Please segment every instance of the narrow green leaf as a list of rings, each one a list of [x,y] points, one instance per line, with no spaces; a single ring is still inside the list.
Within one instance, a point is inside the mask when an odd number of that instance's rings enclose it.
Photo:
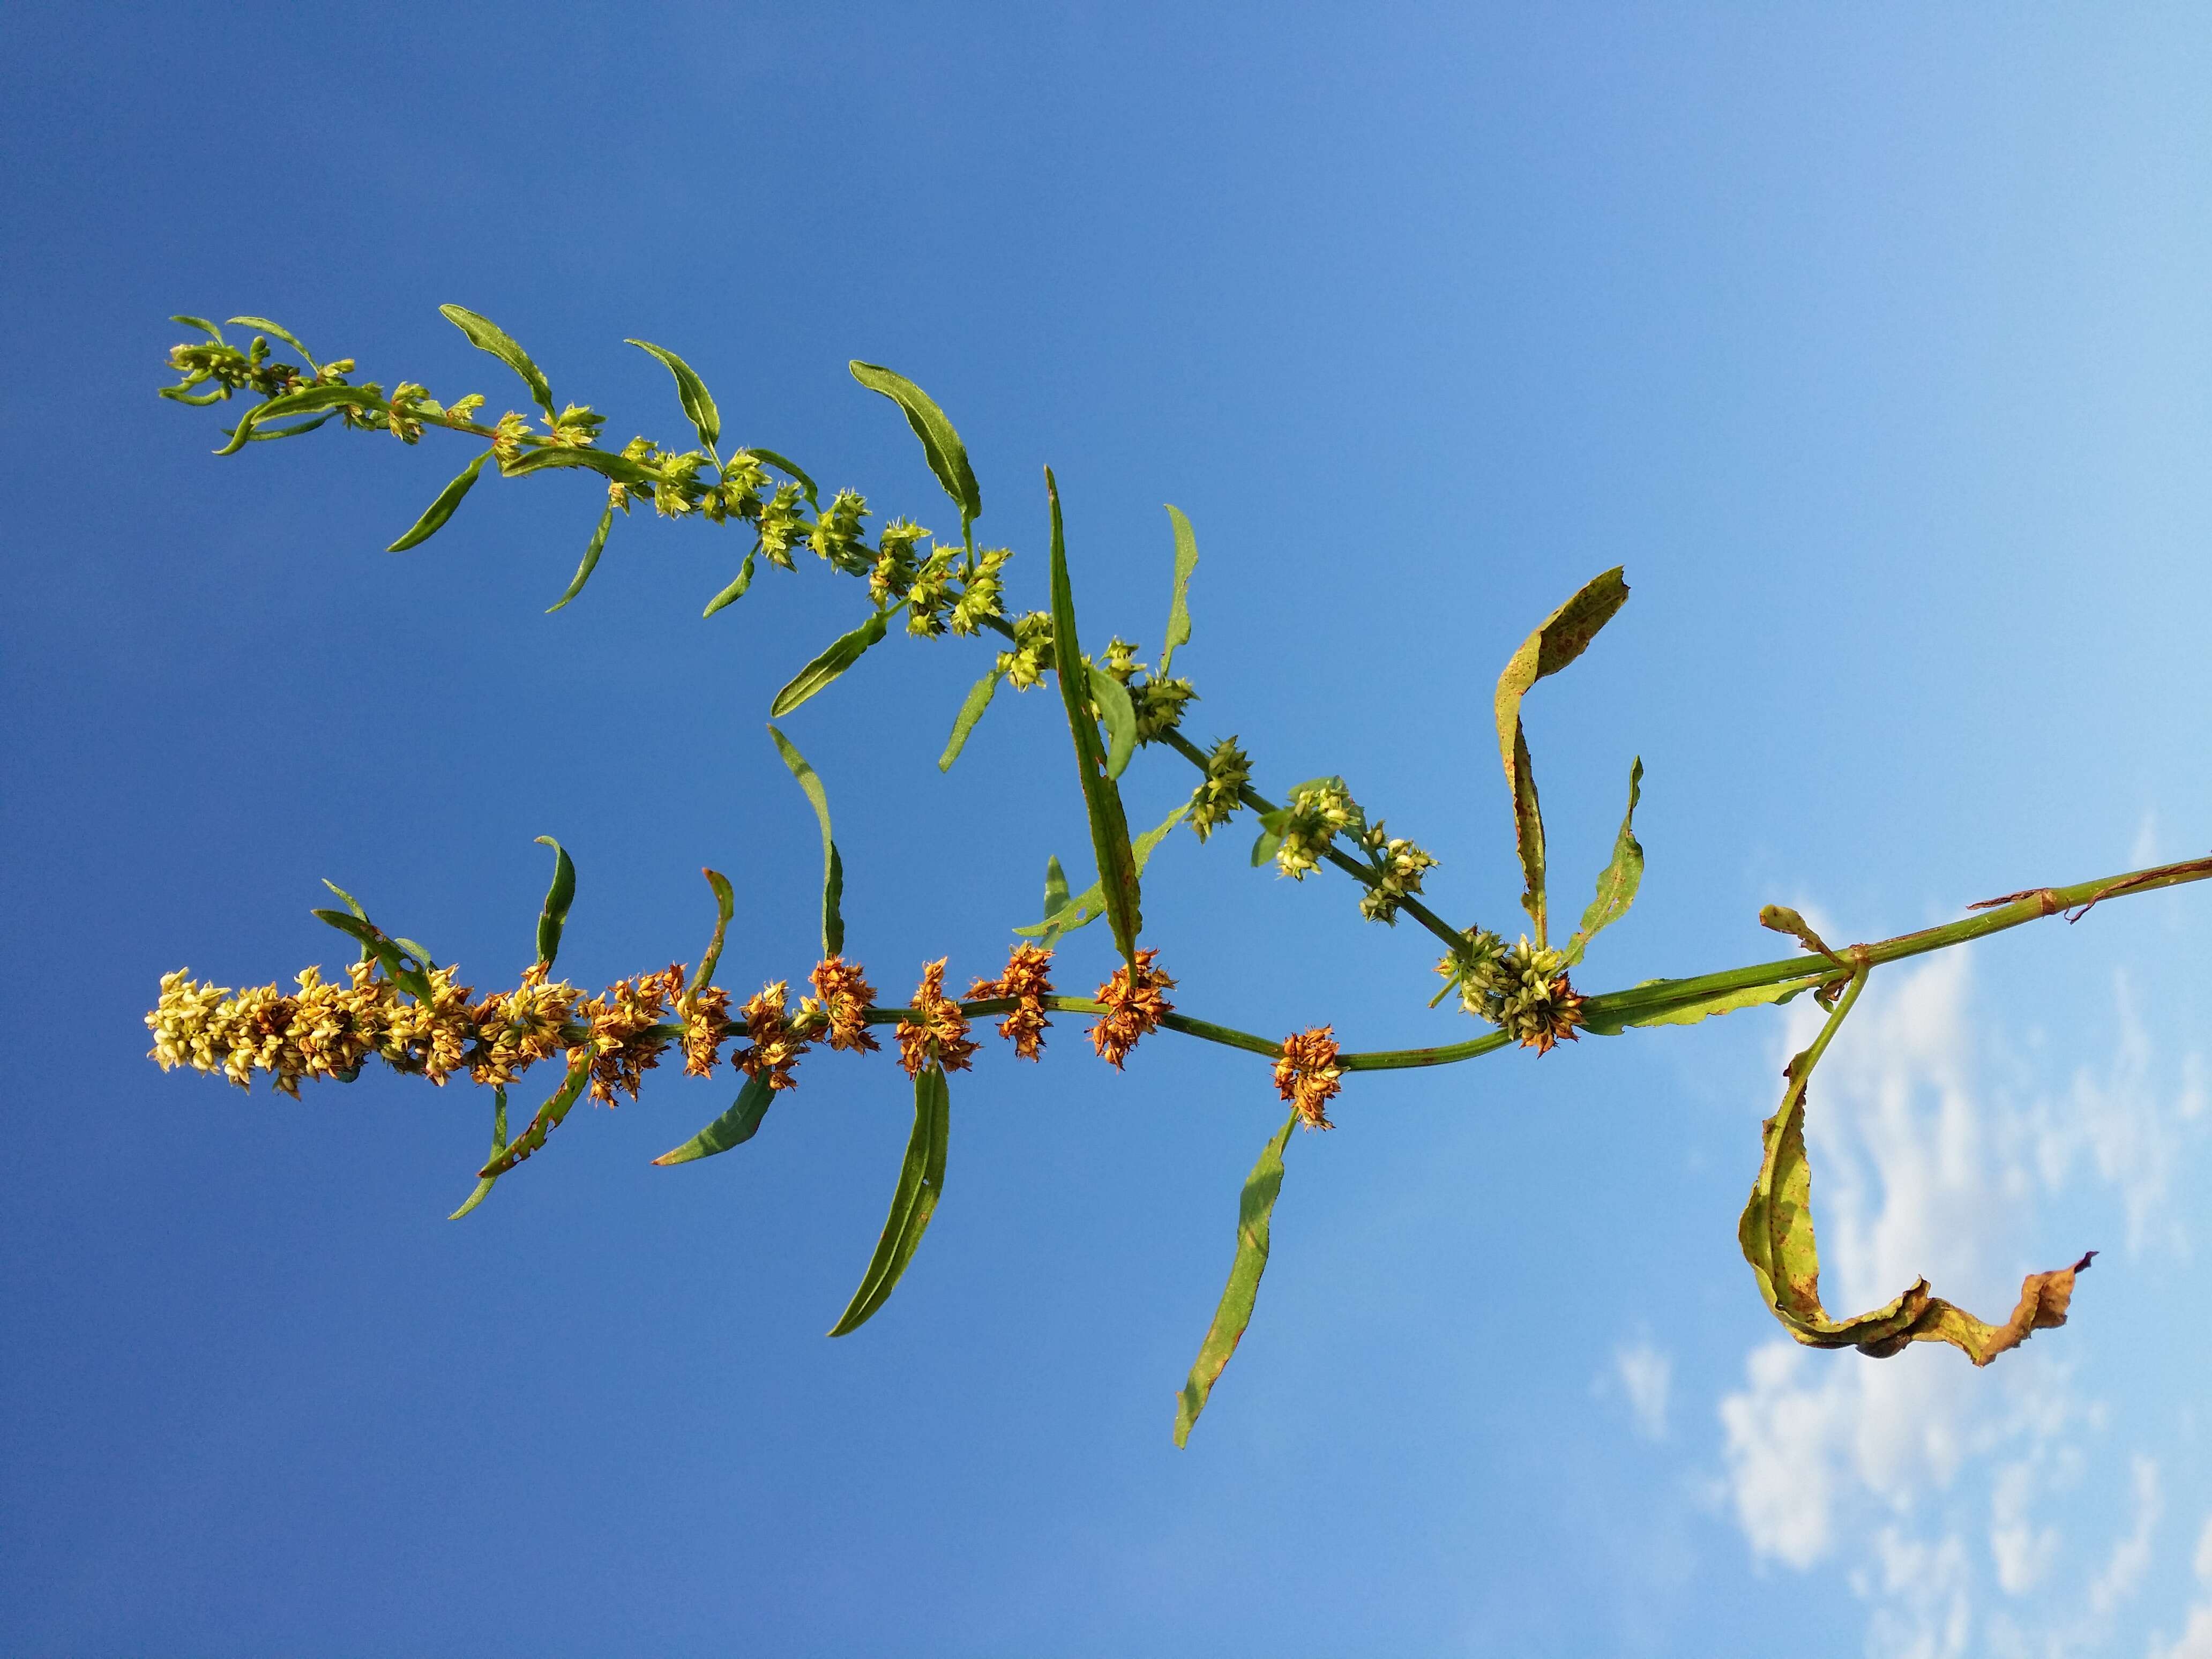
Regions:
[[[1098,706],[1106,732],[1105,775],[1110,780],[1119,779],[1136,747],[1136,720],[1133,704],[1125,684],[1094,664],[1089,670],[1091,701]]]
[[[732,917],[734,907],[733,889],[727,878],[709,867],[702,870],[714,896],[717,907],[717,920],[708,947],[701,960],[690,987],[690,995],[695,999],[711,984],[724,947],[727,927]]]
[[[495,1085],[495,1102],[492,1139],[489,1161],[495,1162],[507,1148],[507,1096],[504,1085]],[[459,1220],[477,1208],[488,1195],[499,1176],[495,1175],[480,1176],[477,1186],[460,1206],[448,1217],[449,1220]]]
[[[710,617],[744,595],[752,581],[755,569],[755,553],[748,550],[734,580],[710,600],[702,613],[702,617]]]
[[[1284,1177],[1284,1152],[1298,1115],[1295,1111],[1267,1145],[1244,1184],[1240,1198],[1237,1248],[1227,1284],[1188,1377],[1179,1395],[1174,1439],[1178,1449],[1183,1447],[1212,1389],[1248,1327],[1270,1251],[1271,1218]]]
[[[850,372],[860,384],[890,398],[899,407],[923,446],[928,465],[962,514],[963,533],[981,513],[980,491],[960,437],[939,407],[914,383],[888,368],[855,360],[849,364]]]
[[[1495,696],[1496,726],[1515,819],[1516,848],[1527,885],[1522,902],[1530,916],[1537,945],[1547,943],[1545,839],[1539,801],[1520,711],[1523,699],[1537,680],[1559,672],[1577,658],[1629,597],[1620,567],[1616,567],[1593,579],[1552,614],[1522,643],[1501,675]]]
[[[1717,993],[1674,1003],[1655,1000],[1633,1002],[1618,1009],[1607,1006],[1610,998],[1591,998],[1584,1003],[1585,1028],[1596,1036],[1615,1035],[1630,1027],[1693,1024],[1709,1018],[1745,1008],[1786,1003],[1812,987],[1806,981],[1770,984]],[[1663,981],[1635,988],[1638,993],[1665,985]]]
[[[799,484],[811,507],[819,511],[818,488],[810,476],[792,461],[774,451],[755,446],[747,447],[738,453],[753,457],[783,472]]]
[[[555,850],[556,863],[537,927],[537,946],[539,961],[550,969],[556,959],[568,914],[575,894],[576,875],[572,859],[553,837],[544,836],[535,838],[536,844],[546,845]]]
[[[536,403],[550,416],[556,415],[548,382],[543,372],[512,337],[483,315],[453,303],[440,307],[441,313],[457,326],[474,345],[499,358],[523,380]]]
[[[446,524],[475,483],[486,459],[492,454],[489,450],[477,456],[468,466],[446,486],[410,529],[387,548],[388,552],[407,551],[427,540]]]
[[[495,1179],[530,1158],[544,1145],[552,1130],[558,1127],[581,1096],[591,1077],[589,1050],[577,1050],[559,1090],[544,1103],[523,1133],[489,1160],[479,1172],[479,1179]]]
[[[1050,948],[1066,933],[1079,929],[1106,913],[1103,886],[1095,882],[1071,902],[1066,898],[1066,881],[1055,857],[1048,860],[1047,890],[1048,907],[1045,919],[1038,924],[1014,928],[1016,934],[1034,938],[1039,945]],[[1188,800],[1174,810],[1160,824],[1136,838],[1132,849],[1136,871],[1141,875],[1152,854],[1191,809]],[[1050,903],[1054,879],[1058,882],[1060,901],[1056,906]]]
[[[180,386],[157,387],[156,396],[196,407],[203,407],[224,400],[225,390],[218,385],[215,389],[204,393],[193,393]]]
[[[949,771],[960,755],[972,731],[988,708],[1003,675],[995,669],[975,683],[965,698],[957,715],[946,746],[938,763],[940,772]]]
[[[253,436],[258,422],[349,404],[363,408],[375,404],[376,396],[362,388],[346,386],[318,386],[278,395],[246,411],[235,428],[230,429],[229,441],[215,453],[222,456],[238,453]]]
[[[644,465],[611,451],[550,444],[523,450],[514,461],[502,465],[502,476],[517,478],[550,470],[584,469],[593,471],[611,480],[627,484],[650,485],[655,475]]]
[[[778,692],[771,706],[771,716],[781,719],[846,672],[867,650],[884,637],[890,610],[876,611],[863,623],[839,637],[811,660]]]
[[[866,1274],[844,1312],[828,1334],[833,1337],[845,1335],[867,1321],[884,1304],[909,1263],[933,1217],[944,1182],[949,1128],[949,1092],[943,1067],[933,1065],[915,1079],[915,1119],[887,1220]]]
[[[366,911],[350,893],[324,878],[323,884],[345,902],[351,915],[363,922],[369,921]]]
[[[287,329],[268,319],[252,316],[240,316],[228,319],[232,325],[251,328],[279,339],[299,353],[308,368],[319,374],[321,366],[301,341]]]
[[[805,793],[817,817],[823,842],[824,866],[823,914],[823,953],[825,958],[842,954],[844,932],[842,916],[842,865],[834,838],[825,787],[812,767],[773,723],[767,727],[782,759]]]
[[[1644,854],[1632,831],[1632,818],[1639,799],[1643,770],[1639,756],[1632,764],[1628,801],[1609,864],[1599,877],[1595,897],[1564,951],[1568,963],[1580,963],[1590,940],[1603,928],[1627,914],[1639,889],[1644,866]]]
[[[218,328],[211,322],[207,319],[183,314],[173,314],[169,319],[174,322],[198,328],[206,333],[218,344],[227,343]]]
[[[1055,855],[1048,855],[1045,884],[1043,917],[1048,921],[1068,902],[1069,888],[1066,874]]]
[[[1173,653],[1182,645],[1188,642],[1191,631],[1187,598],[1188,583],[1199,558],[1194,533],[1188,517],[1174,504],[1166,504],[1166,510],[1170,518],[1176,547],[1173,587],[1170,609],[1164,638],[1158,675],[1164,680],[1169,676]]]
[[[247,440],[251,442],[264,442],[295,437],[318,429],[333,417],[328,414],[287,427],[268,428],[258,423],[252,428]]]
[[[732,1106],[687,1141],[653,1160],[655,1166],[671,1166],[716,1155],[750,1140],[757,1131],[775,1096],[766,1069],[749,1077]]]
[[[641,339],[629,339],[625,341],[650,354],[669,368],[676,381],[681,408],[694,425],[703,447],[712,453],[715,449],[720,431],[718,407],[702,380],[684,361],[672,352]]]
[[[553,606],[548,608],[546,614],[550,614],[562,608],[580,593],[595,569],[610,533],[614,514],[613,505],[611,501],[605,508],[570,585]]]
[[[1051,589],[1055,658],[1061,666],[1055,671],[1075,749],[1079,778],[1108,915],[1119,950],[1133,971],[1137,938],[1141,929],[1140,891],[1137,868],[1129,842],[1126,814],[1091,714],[1088,676],[1068,672],[1066,665],[1082,662],[1066,560],[1061,508],[1054,475],[1045,469],[1051,518]]]

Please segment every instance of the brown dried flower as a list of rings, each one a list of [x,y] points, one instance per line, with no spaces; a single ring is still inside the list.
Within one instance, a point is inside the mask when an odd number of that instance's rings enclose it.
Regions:
[[[684,1030],[685,1074],[704,1078],[711,1075],[720,1059],[720,1046],[734,1026],[727,1013],[730,994],[726,988],[710,985],[686,999],[681,1011]]]
[[[1283,1054],[1273,1070],[1281,1098],[1293,1103],[1307,1128],[1327,1130],[1334,1127],[1326,1114],[1326,1103],[1340,1092],[1340,1070],[1335,1062],[1340,1050],[1329,1025],[1296,1033],[1283,1040]]]
[[[654,1031],[667,1007],[683,994],[685,978],[681,966],[673,964],[663,971],[618,981],[603,996],[580,1005],[576,1014],[589,1024],[589,1033],[580,1047],[590,1052],[592,1075],[590,1091],[595,1100],[611,1106],[617,1089],[636,1098],[644,1071],[653,1068],[669,1038]]]
[[[1047,948],[1025,944],[1014,945],[1005,969],[997,979],[977,979],[969,988],[969,999],[1012,999],[1018,1004],[997,1026],[1000,1036],[1014,1042],[1017,1056],[1034,1060],[1041,1059],[1042,1034],[1052,1023],[1045,1017],[1043,1001],[1053,991],[1047,972],[1053,951]]]
[[[787,982],[780,981],[767,985],[744,1004],[742,1013],[749,1043],[732,1055],[733,1062],[752,1078],[766,1073],[771,1091],[788,1090],[796,1085],[790,1073],[810,1044],[793,1030],[787,1017]]]
[[[914,1017],[899,1022],[895,1031],[901,1052],[900,1063],[910,1076],[917,1076],[933,1060],[949,1072],[969,1068],[978,1043],[968,1037],[969,1023],[957,1003],[943,996],[943,979],[947,959],[941,958],[926,965],[914,997]]]
[[[1159,993],[1176,985],[1175,978],[1153,966],[1157,950],[1140,950],[1136,952],[1133,980],[1127,964],[1115,969],[1109,980],[1097,989],[1097,1000],[1108,1006],[1088,1034],[1099,1055],[1121,1070],[1127,1055],[1144,1035],[1156,1028],[1164,1015],[1172,1011],[1172,1005]]]
[[[846,963],[841,955],[830,957],[817,965],[809,976],[821,1000],[822,1011],[827,1022],[829,1044],[833,1050],[874,1052],[881,1046],[865,1024],[865,1012],[874,999],[875,988],[866,981],[861,964]]]

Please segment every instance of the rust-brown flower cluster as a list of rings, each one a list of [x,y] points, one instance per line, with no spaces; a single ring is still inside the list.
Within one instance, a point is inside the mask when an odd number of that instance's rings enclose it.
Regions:
[[[1175,986],[1176,979],[1153,965],[1158,951],[1148,948],[1136,951],[1134,975],[1127,965],[1116,969],[1108,981],[1098,988],[1097,999],[1107,1006],[1088,1034],[1098,1055],[1121,1070],[1128,1054],[1143,1036],[1157,1028],[1162,1017],[1172,1011],[1172,1005],[1160,993]]]
[[[1333,1037],[1333,1026],[1322,1026],[1289,1036],[1282,1042],[1283,1054],[1273,1067],[1273,1077],[1282,1098],[1294,1105],[1306,1128],[1327,1130],[1334,1127],[1326,1115],[1326,1103],[1340,1092],[1340,1070],[1336,1062],[1340,1047]]]
[[[745,1003],[741,1012],[747,1042],[732,1054],[732,1062],[751,1078],[765,1076],[772,1091],[787,1090],[796,1086],[791,1072],[810,1046],[806,1039],[794,1030],[787,1013],[788,982],[781,981],[768,984]]]
[[[1040,1060],[1043,1032],[1051,1024],[1045,1016],[1044,1000],[1053,993],[1048,970],[1053,952],[1048,948],[1024,944],[1013,947],[1004,971],[995,979],[975,979],[968,993],[969,1000],[1003,999],[1014,1000],[1017,1005],[997,1026],[1000,1036],[1013,1042],[1018,1057]]]
[[[617,1090],[636,1098],[644,1072],[655,1067],[667,1036],[656,1031],[671,1004],[682,995],[684,981],[684,969],[673,963],[665,970],[618,981],[603,996],[583,1002],[576,1008],[576,1017],[588,1023],[592,1030],[585,1045],[592,1053],[590,1093],[593,1100],[612,1106]]]
[[[940,958],[926,965],[914,996],[911,1017],[900,1021],[896,1029],[902,1066],[911,1076],[917,1076],[933,1060],[949,1072],[967,1069],[979,1044],[968,1037],[969,1023],[958,1003],[943,995],[943,981],[947,958]]]
[[[817,1011],[826,1024],[829,1044],[834,1051],[874,1052],[881,1046],[866,1025],[865,1013],[875,997],[874,988],[866,980],[860,964],[846,963],[841,956],[834,956],[818,963],[810,976],[820,1001],[803,1006],[803,1012]]]
[[[730,994],[726,988],[711,985],[687,994],[679,1008],[684,1030],[684,1074],[702,1078],[710,1076],[720,1060],[720,1048],[734,1025],[727,1012]]]

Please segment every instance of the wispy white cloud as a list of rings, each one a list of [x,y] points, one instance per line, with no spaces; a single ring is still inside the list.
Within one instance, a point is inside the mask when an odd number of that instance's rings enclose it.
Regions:
[[[1614,1356],[1615,1372],[1626,1397],[1638,1434],[1645,1439],[1656,1442],[1666,1438],[1672,1367],[1670,1358],[1647,1341],[1638,1341],[1620,1346]]]
[[[2212,1659],[2212,1596],[2191,1608],[2185,1630],[2175,1643],[2166,1646],[2154,1638],[2150,1644],[2149,1659]],[[2196,1577],[2212,1592],[2212,1516],[2207,1516],[2197,1543],[2193,1564]]]

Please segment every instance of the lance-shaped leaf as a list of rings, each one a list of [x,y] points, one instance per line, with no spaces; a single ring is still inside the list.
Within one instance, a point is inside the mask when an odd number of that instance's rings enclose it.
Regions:
[[[536,403],[551,417],[556,414],[549,384],[543,372],[512,337],[485,317],[457,305],[447,304],[440,307],[441,313],[457,326],[474,345],[499,358],[523,380]]]
[[[392,939],[363,916],[325,909],[314,909],[312,915],[361,942],[369,956],[374,957],[392,982],[425,1005],[433,1000],[433,991],[426,974],[431,964],[425,952],[408,940]]]
[[[507,1098],[505,1086],[497,1085],[495,1089],[495,1113],[489,1161],[495,1162],[507,1149]],[[481,1176],[476,1187],[460,1206],[448,1217],[449,1220],[459,1220],[481,1204],[496,1182],[497,1175]]]
[[[580,593],[599,561],[611,531],[614,513],[613,504],[611,501],[603,509],[602,514],[571,582],[555,605],[548,608],[546,614],[550,614],[563,607]]]
[[[1072,901],[1067,898],[1066,880],[1055,857],[1048,860],[1047,913],[1042,922],[1013,929],[1016,934],[1033,938],[1039,945],[1051,949],[1063,935],[1083,927],[1106,912],[1103,884],[1096,882]],[[1136,838],[1132,849],[1136,870],[1141,874],[1153,852],[1191,809],[1188,800],[1174,810],[1160,824]],[[1059,902],[1054,902],[1054,882],[1058,888]]]
[[[1639,799],[1643,770],[1639,756],[1632,764],[1628,801],[1609,863],[1598,878],[1596,894],[1563,953],[1570,964],[1579,963],[1595,934],[1627,914],[1638,890],[1644,869],[1644,853],[1633,834],[1633,816]]]
[[[781,719],[816,695],[852,666],[872,647],[884,638],[890,610],[874,611],[865,623],[842,635],[813,659],[778,692],[771,705],[771,715]]]
[[[583,469],[593,471],[617,483],[641,486],[653,484],[656,475],[647,466],[616,453],[594,448],[549,444],[523,450],[514,461],[502,464],[502,476],[516,478],[550,470]]]
[[[559,1126],[582,1094],[592,1075],[589,1049],[573,1050],[566,1076],[559,1090],[542,1105],[524,1133],[492,1157],[479,1172],[480,1180],[495,1179],[541,1150],[551,1131]]]
[[[247,441],[256,442],[277,441],[303,434],[318,429],[333,417],[327,414],[287,427],[270,428],[257,423],[250,432]]]
[[[711,599],[702,612],[702,617],[710,617],[744,596],[750,587],[755,571],[755,553],[749,550],[741,563],[738,572],[732,582]]]
[[[1199,557],[1194,531],[1187,516],[1173,504],[1165,504],[1173,530],[1176,549],[1171,605],[1164,639],[1158,678],[1168,678],[1174,651],[1189,640],[1191,630],[1187,597],[1188,583]]]
[[[911,1260],[933,1214],[944,1182],[949,1128],[949,1092],[943,1067],[933,1064],[915,1078],[915,1121],[887,1220],[866,1274],[842,1316],[828,1334],[841,1337],[864,1324],[885,1302]]]
[[[720,433],[719,410],[700,376],[682,359],[672,352],[642,339],[627,339],[625,343],[634,344],[661,362],[673,375],[682,410],[695,427],[703,448],[714,453]]]
[[[1119,780],[1136,747],[1136,718],[1133,701],[1125,684],[1094,664],[1089,670],[1091,700],[1098,708],[1106,732],[1105,775],[1110,780]]]
[[[360,921],[366,923],[369,921],[366,911],[355,896],[326,878],[323,878],[323,884],[344,902],[349,913]],[[360,960],[364,963],[374,960],[374,952],[365,945]]]
[[[375,393],[365,388],[348,386],[318,386],[278,395],[248,410],[230,433],[229,442],[215,453],[219,455],[234,454],[253,438],[258,423],[345,405],[368,408],[379,403]]]
[[[817,486],[810,476],[792,461],[774,451],[757,447],[748,447],[737,453],[757,459],[782,471],[799,484],[811,506],[819,510]]]
[[[490,450],[480,454],[442,489],[415,524],[386,550],[394,552],[408,550],[429,538],[447,522],[475,483]]]
[[[210,320],[185,314],[173,314],[168,320],[197,328],[206,333],[218,344],[226,343],[219,329]]]
[[[1212,1321],[1188,1377],[1179,1395],[1174,1438],[1177,1448],[1183,1447],[1214,1386],[1249,1325],[1270,1251],[1271,1217],[1284,1178],[1284,1155],[1288,1139],[1299,1117],[1295,1111],[1267,1145],[1244,1184],[1240,1198],[1237,1248],[1229,1278]]]
[[[963,702],[945,750],[937,763],[941,772],[949,771],[962,752],[971,732],[989,706],[1004,674],[995,669],[976,682]]]
[[[248,327],[281,340],[300,354],[305,363],[310,369],[319,373],[321,366],[301,341],[286,328],[268,319],[254,316],[240,316],[228,319],[232,325]]]
[[[1082,663],[1066,555],[1061,508],[1052,470],[1045,469],[1050,512],[1051,595],[1055,659],[1061,667],[1055,671],[1073,741],[1079,772],[1106,909],[1118,949],[1134,970],[1136,939],[1141,929],[1140,892],[1136,863],[1129,842],[1126,815],[1115,781],[1108,775],[1105,753],[1090,710],[1088,674],[1068,672],[1067,665]]]
[[[725,943],[727,928],[734,913],[734,890],[727,878],[709,867],[702,870],[715,898],[718,916],[708,945],[701,959],[689,988],[689,999],[696,1000],[712,982]]]
[[[1810,1175],[1803,1134],[1803,1117],[1810,1075],[1863,988],[1867,972],[1862,966],[1813,1045],[1793,1058],[1785,1071],[1787,1089],[1779,1110],[1763,1125],[1763,1164],[1739,1224],[1739,1243],[1769,1309],[1794,1339],[1805,1346],[1824,1348],[1855,1347],[1872,1358],[1889,1358],[1915,1341],[1942,1341],[1959,1347],[1979,1367],[2022,1342],[2034,1331],[2064,1325],[2076,1274],[2087,1267],[2095,1252],[2087,1253],[2070,1267],[2027,1276],[2016,1309],[2002,1325],[1991,1326],[1932,1294],[1924,1277],[1880,1309],[1850,1318],[1832,1319],[1820,1299],[1818,1249],[1810,1209]]]
[[[962,514],[963,536],[981,512],[980,490],[960,437],[940,408],[913,382],[886,368],[856,360],[849,362],[850,372],[861,385],[888,398],[900,408],[923,447],[929,467]]]
[[[576,876],[573,861],[557,841],[550,836],[535,837],[536,843],[550,847],[556,854],[556,866],[537,924],[537,948],[540,963],[549,969],[556,960],[566,920],[574,896]]]
[[[1580,655],[1597,633],[1626,601],[1629,592],[1619,566],[1593,579],[1556,611],[1528,636],[1510,660],[1498,684],[1494,711],[1501,754],[1514,811],[1516,847],[1527,887],[1522,902],[1530,916],[1537,944],[1547,943],[1546,857],[1544,832],[1535,783],[1520,712],[1522,701],[1537,680],[1558,672]]]
[[[1598,1036],[1619,1035],[1625,1028],[1690,1024],[1744,1008],[1785,1004],[1814,986],[1808,981],[1774,983],[1698,994],[1668,1000],[1661,988],[1674,981],[1651,981],[1630,991],[1589,998],[1583,1002],[1584,1029]]]
[[[842,858],[835,842],[825,789],[817,772],[785,736],[772,723],[767,727],[784,763],[803,789],[818,819],[823,848],[823,954],[825,958],[842,954],[844,931],[841,911],[842,879]]]
[[[749,1077],[732,1106],[687,1141],[653,1160],[655,1166],[671,1166],[716,1155],[746,1142],[757,1133],[775,1096],[769,1071],[765,1068]]]

